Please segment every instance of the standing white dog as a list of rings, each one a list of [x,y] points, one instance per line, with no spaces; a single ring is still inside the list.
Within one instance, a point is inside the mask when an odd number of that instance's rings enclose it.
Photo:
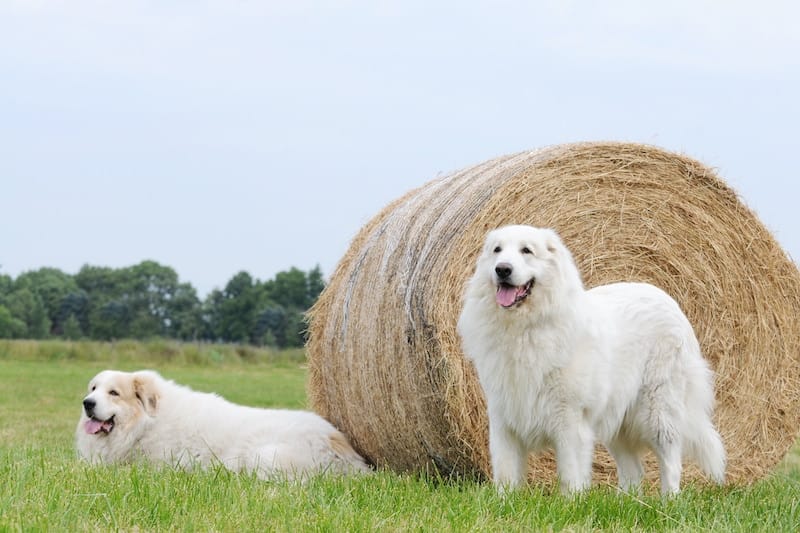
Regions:
[[[595,441],[603,442],[616,461],[620,486],[625,490],[638,488],[643,476],[641,456],[647,447],[654,451],[659,461],[662,494],[679,492],[683,456],[694,459],[706,474],[719,483],[724,481],[725,451],[711,420],[714,398],[711,374],[690,324],[676,302],[660,289],[644,283],[617,283],[586,290],[571,255],[554,231],[518,225],[505,227],[489,232],[475,271],[466,288],[464,306],[458,325],[465,353],[474,363],[487,400],[490,431],[490,452],[494,483],[503,491],[525,482],[528,451],[554,447],[561,490],[568,493],[589,488]]]

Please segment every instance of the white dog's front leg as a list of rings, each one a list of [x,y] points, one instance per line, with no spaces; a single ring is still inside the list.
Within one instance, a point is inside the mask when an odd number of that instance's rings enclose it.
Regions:
[[[518,487],[524,483],[527,470],[527,452],[518,437],[511,432],[504,424],[490,422],[490,453],[493,475],[493,482],[500,492],[504,492]]]
[[[562,493],[570,494],[588,489],[591,485],[591,469],[594,443],[593,432],[587,424],[578,424],[573,427],[567,428],[555,439],[557,469]]]

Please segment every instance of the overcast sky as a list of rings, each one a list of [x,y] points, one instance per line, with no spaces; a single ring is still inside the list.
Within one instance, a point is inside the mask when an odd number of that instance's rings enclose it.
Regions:
[[[243,269],[262,281],[294,266],[307,271],[317,265],[329,276],[360,227],[389,202],[432,178],[500,155],[567,142],[601,140],[645,142],[688,155],[712,167],[737,190],[794,258],[800,258],[797,160],[800,153],[800,2],[704,1],[657,2],[490,1],[183,1],[0,0],[0,273],[13,275],[49,265],[74,274],[85,264],[123,268],[149,258],[173,268],[203,296]]]

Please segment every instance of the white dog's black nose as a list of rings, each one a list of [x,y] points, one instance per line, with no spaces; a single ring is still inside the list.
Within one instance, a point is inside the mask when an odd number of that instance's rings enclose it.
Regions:
[[[96,401],[92,399],[83,399],[83,406],[85,411],[87,415],[91,417],[93,413],[93,411],[96,405]]]
[[[504,280],[510,276],[512,272],[512,268],[511,264],[503,262],[504,263],[498,263],[495,267],[495,271],[497,275],[500,280]]]

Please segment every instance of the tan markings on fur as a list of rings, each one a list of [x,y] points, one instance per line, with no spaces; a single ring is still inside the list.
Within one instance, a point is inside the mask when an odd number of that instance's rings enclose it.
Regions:
[[[158,402],[158,395],[147,386],[150,384],[149,378],[142,378],[136,377],[133,384],[136,396],[142,399],[145,409],[152,414],[156,410]]]
[[[345,436],[340,432],[337,431],[332,434],[329,437],[331,448],[337,455],[346,458],[360,457],[351,445]]]
[[[129,402],[134,407],[131,415],[124,420],[123,424],[128,427],[135,426],[137,421],[144,415],[144,411],[138,402]]]

